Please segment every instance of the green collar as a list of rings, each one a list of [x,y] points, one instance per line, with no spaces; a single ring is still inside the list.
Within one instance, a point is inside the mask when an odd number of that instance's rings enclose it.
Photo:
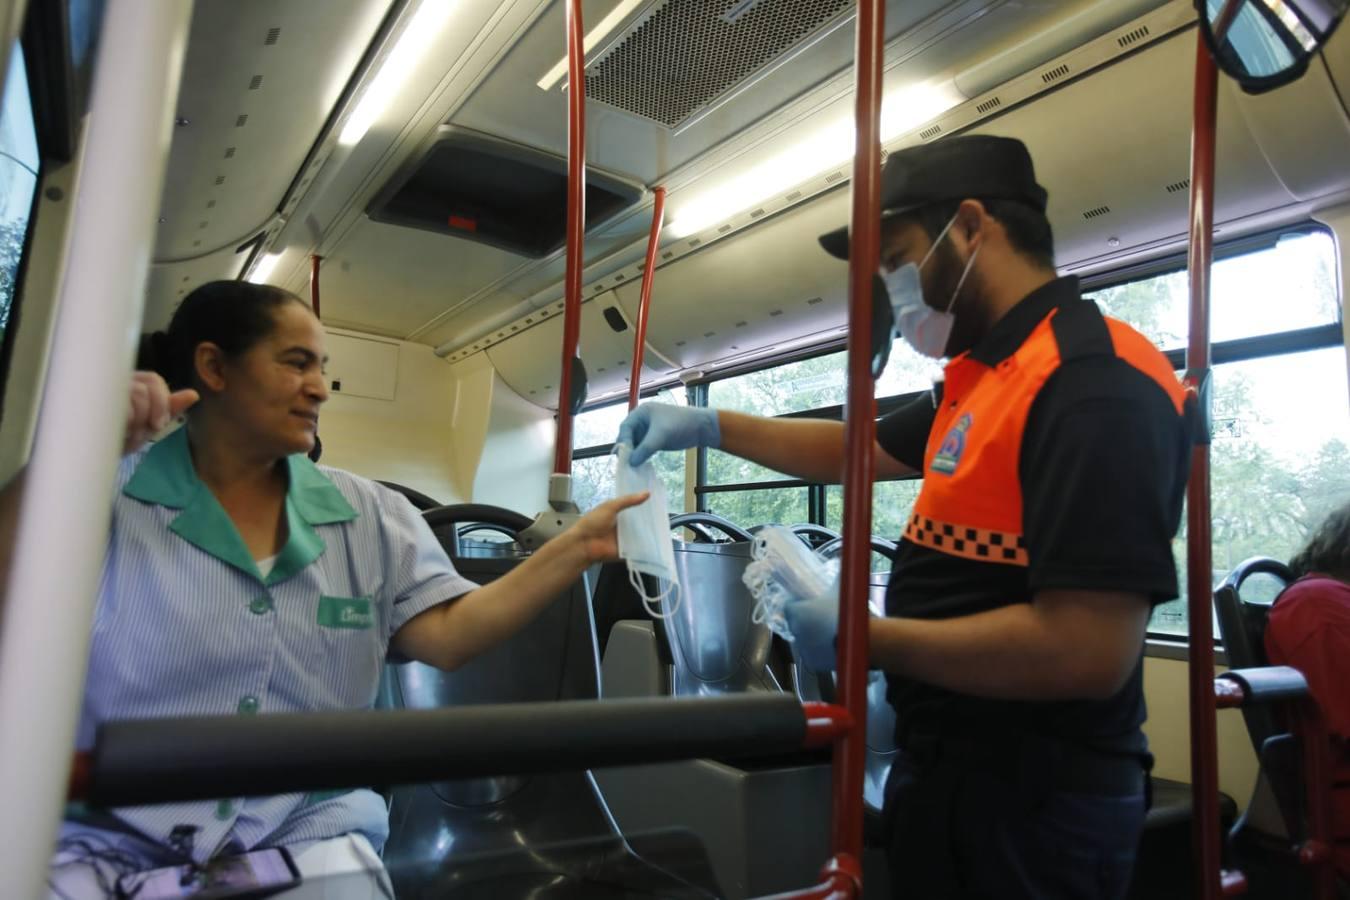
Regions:
[[[286,501],[288,539],[265,581],[237,530],[210,490],[197,477],[191,457],[186,428],[181,428],[147,450],[122,493],[142,501],[182,510],[169,526],[173,532],[213,556],[269,586],[287,579],[321,556],[327,547],[313,527],[350,521],[359,515],[336,487],[303,453],[287,456],[288,486]]]

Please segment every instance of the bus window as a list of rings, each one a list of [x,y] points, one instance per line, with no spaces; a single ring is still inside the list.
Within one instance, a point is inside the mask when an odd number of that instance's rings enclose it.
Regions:
[[[14,303],[39,175],[39,155],[33,108],[26,72],[22,47],[16,44],[12,52],[0,112],[0,340],[8,345],[11,323],[15,316]],[[0,369],[0,387],[7,367],[9,353],[7,345],[3,357],[5,369]]]
[[[1333,239],[1324,231],[1310,229],[1223,248],[1213,270],[1212,297],[1216,367],[1213,376],[1212,517],[1213,583],[1249,556],[1266,556],[1286,561],[1330,510],[1350,499],[1350,427],[1347,423],[1347,385]],[[1174,271],[1090,291],[1107,312],[1129,321],[1165,348],[1178,349],[1184,344],[1187,291],[1186,272]],[[1187,636],[1185,521],[1173,545],[1182,597],[1157,607],[1150,624],[1151,633],[1173,639]],[[1242,340],[1225,351],[1224,342]]]
[[[572,472],[573,482],[573,498],[580,510],[585,511],[614,496],[614,462],[612,458],[612,446],[620,424],[627,415],[627,402],[620,401],[588,410],[575,417],[573,424],[574,456]],[[660,453],[651,460],[667,492],[667,507],[673,514],[685,510],[685,456],[678,453]],[[686,392],[681,388],[663,390],[644,398],[641,403],[655,402],[686,406]]]

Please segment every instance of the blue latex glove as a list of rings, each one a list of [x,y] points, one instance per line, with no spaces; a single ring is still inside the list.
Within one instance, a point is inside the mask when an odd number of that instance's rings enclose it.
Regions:
[[[720,428],[716,410],[702,407],[681,407],[668,404],[650,403],[638,407],[621,423],[617,443],[627,443],[634,448],[628,461],[636,468],[657,452],[664,450],[682,450],[698,446],[715,447],[720,445]]]
[[[838,582],[826,592],[815,599],[790,601],[783,606],[783,614],[793,637],[793,651],[799,663],[814,671],[821,672],[836,670],[836,639],[839,615]]]

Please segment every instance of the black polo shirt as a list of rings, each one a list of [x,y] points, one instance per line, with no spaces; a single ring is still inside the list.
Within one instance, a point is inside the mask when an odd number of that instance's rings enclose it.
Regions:
[[[887,593],[888,616],[937,619],[964,616],[1030,600],[1041,589],[1073,589],[1139,592],[1156,604],[1177,596],[1177,579],[1171,544],[1179,524],[1189,466],[1189,429],[1160,384],[1109,351],[1072,358],[1060,339],[1064,363],[1044,382],[1032,403],[1023,434],[1018,465],[1028,566],[1005,565],[950,555],[902,538]],[[994,735],[1028,731],[1106,750],[1144,749],[1140,726],[1145,718],[1141,658],[1125,685],[1111,699],[1044,702],[996,700],[960,694],[890,674],[888,696],[897,713],[897,736],[903,746],[907,732]],[[1052,310],[1083,302],[1076,277],[1065,277],[1037,289],[1004,315],[970,354],[991,368],[1012,355]],[[879,420],[876,437],[883,448],[901,462],[921,472],[936,400],[926,394]]]

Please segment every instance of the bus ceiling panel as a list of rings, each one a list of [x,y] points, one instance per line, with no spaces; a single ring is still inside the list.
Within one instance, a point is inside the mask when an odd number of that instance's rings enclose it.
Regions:
[[[522,264],[523,257],[494,247],[458,241],[436,233],[375,222],[364,217],[323,263],[323,314],[343,321],[407,337],[426,322],[463,303],[480,288],[504,278]],[[501,298],[501,292],[494,292],[492,297]]]
[[[975,131],[1021,138],[1030,148],[1040,182],[1046,187],[1059,265],[1067,267],[1108,254],[1127,254],[1133,249],[1186,231],[1191,121],[1190,90],[1176,90],[1176,84],[1189,84],[1195,54],[1193,30],[1185,30],[979,126]],[[1216,215],[1220,221],[1287,204],[1292,199],[1253,142],[1244,121],[1232,102],[1220,104],[1218,175]]]
[[[1343,111],[1350,115],[1350,38],[1342,27],[1322,49],[1322,57],[1339,94]],[[1309,68],[1318,68],[1318,63],[1314,61]]]
[[[846,266],[824,252],[816,237],[848,221],[847,191],[835,191],[813,202],[786,211],[728,241],[720,242],[656,271],[650,314],[648,344],[685,369],[703,368],[764,351],[768,346],[809,337],[836,337],[845,324]],[[640,291],[637,282],[615,290],[629,320],[635,318]]]
[[[1350,119],[1343,103],[1350,81],[1342,80],[1338,87],[1327,71],[1333,61],[1350,69],[1350,29],[1341,28],[1333,35],[1325,50],[1327,66],[1314,62],[1299,80],[1258,95],[1250,95],[1236,88],[1229,78],[1220,79],[1226,88],[1224,98],[1238,107],[1258,146],[1292,195],[1301,200],[1307,200],[1350,188]]]
[[[464,284],[453,301],[447,302],[444,288],[439,289],[443,305],[435,316],[424,321],[408,338],[437,347],[448,346],[458,350],[482,338],[489,339],[509,324],[526,327],[525,317],[533,317],[536,321],[562,312],[564,256],[561,250],[541,259],[515,258],[519,263],[510,273],[497,280]],[[587,267],[583,276],[583,297],[589,297],[627,278],[621,273],[609,274],[617,267],[638,262],[642,256],[642,246],[651,222],[639,223],[639,218],[628,217],[621,223],[612,223],[586,235],[585,246]],[[477,252],[474,244],[442,238],[441,253],[452,259]],[[516,314],[504,317],[503,298],[509,298],[516,307]]]
[[[235,239],[264,220],[278,206],[389,9],[391,0],[325,0],[322,4],[237,0],[227,3],[199,3],[195,5],[164,192],[155,255],[159,260],[190,257]]]
[[[190,260],[168,263],[152,263],[147,281],[147,295],[143,315],[143,330],[166,329],[175,307],[193,289],[210,281],[234,278],[239,270],[240,258],[231,246]]]
[[[689,0],[597,0],[583,4],[587,33],[598,31],[612,11],[628,11],[588,53],[588,156],[593,164],[651,184],[768,115],[780,114],[783,106],[851,69],[854,48],[853,3],[848,0],[795,0],[789,3],[732,4]],[[552,4],[456,115],[455,123],[558,152],[566,143],[565,76],[548,77],[563,53],[563,4]],[[895,38],[946,6],[960,6],[971,16],[1001,4],[989,0],[889,0],[887,12],[887,35]]]
[[[280,207],[287,223],[268,239],[272,247],[298,248],[298,262],[278,269],[278,282],[303,287],[307,278],[307,254],[316,250],[326,257],[340,252],[349,234],[366,222],[366,210],[374,197],[406,168],[409,160],[456,111],[545,5],[537,0],[439,0],[431,3],[409,4],[384,41],[377,42],[371,64],[359,75],[354,92]],[[432,24],[429,30],[418,17],[425,12]],[[417,35],[430,35],[426,41],[417,40]]]
[[[552,409],[556,408],[558,397],[558,351],[562,338],[562,318],[556,315],[539,322],[489,347],[486,352],[498,374],[510,387],[529,402]],[[633,333],[630,329],[617,333],[605,318],[604,310],[614,305],[616,299],[611,292],[588,299],[582,306],[580,354],[587,367],[590,400],[626,391],[631,366]],[[668,378],[674,374],[656,355],[648,353],[644,359],[644,380]]]

